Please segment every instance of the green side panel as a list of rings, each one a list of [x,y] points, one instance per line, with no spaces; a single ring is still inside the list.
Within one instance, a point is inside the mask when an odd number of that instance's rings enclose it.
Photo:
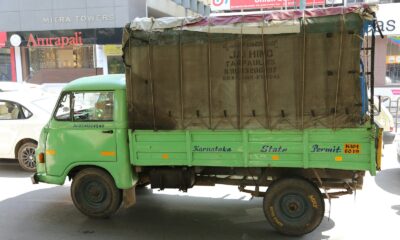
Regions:
[[[288,131],[250,130],[232,130],[222,131],[200,130],[186,130],[163,131],[139,130],[130,132],[131,164],[139,166],[204,166],[227,167],[282,167],[305,168],[322,168],[352,170],[368,170],[375,173],[375,138],[371,128],[357,128],[336,130],[326,129],[312,129],[301,131],[294,130]]]
[[[354,33],[358,33],[362,27],[364,21],[359,15],[355,13],[343,15],[328,16],[316,18],[305,18],[306,30],[307,33],[339,33],[341,30],[341,24],[344,24],[344,29],[346,32],[351,31]]]

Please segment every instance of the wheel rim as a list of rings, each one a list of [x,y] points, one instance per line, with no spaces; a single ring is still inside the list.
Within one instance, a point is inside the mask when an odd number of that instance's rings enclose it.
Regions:
[[[99,208],[104,207],[104,203],[106,202],[107,198],[107,190],[102,183],[95,181],[90,181],[85,184],[83,194],[83,198],[86,204],[91,207],[94,208]]]
[[[309,208],[307,200],[301,195],[293,193],[289,194],[286,194],[282,196],[279,202],[279,206],[281,210],[282,214],[282,217],[289,221],[296,220],[303,217],[305,215],[306,215]]]
[[[35,148],[31,147],[27,147],[23,149],[21,153],[21,158],[24,164],[24,166],[30,169],[35,169],[36,167],[35,158],[34,160],[35,152]]]

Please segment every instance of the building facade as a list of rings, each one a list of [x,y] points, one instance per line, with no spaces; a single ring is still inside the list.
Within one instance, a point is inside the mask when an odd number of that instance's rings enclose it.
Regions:
[[[124,71],[121,56],[122,28],[130,21],[136,17],[144,17],[183,16],[209,12],[209,8],[200,1],[194,0],[182,1],[160,0],[43,0],[16,0],[12,1],[0,0],[0,81],[11,81],[37,83],[59,83],[68,82],[79,77],[102,74],[120,73]]]
[[[68,82],[78,77],[91,75],[115,73],[122,73],[124,69],[121,58],[121,39],[123,26],[136,17],[144,17],[185,16],[198,14],[209,15],[214,5],[229,4],[236,2],[248,2],[252,4],[258,4],[262,1],[248,0],[122,0],[41,0],[39,5],[37,0],[0,0],[0,81],[23,81],[37,83]],[[385,38],[377,38],[375,85],[384,88],[400,87],[400,14],[400,3],[394,3],[399,0],[383,0],[378,13],[379,25]],[[371,1],[353,0],[344,1],[340,0],[306,0],[306,7],[321,7],[356,4]],[[287,9],[288,5],[276,0],[276,4],[281,4],[280,9]],[[264,1],[271,5],[275,1]]]

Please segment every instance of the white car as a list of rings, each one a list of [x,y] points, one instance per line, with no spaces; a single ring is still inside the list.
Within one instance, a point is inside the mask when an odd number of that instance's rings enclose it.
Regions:
[[[381,102],[380,111],[380,112],[375,115],[374,119],[377,126],[383,129],[383,144],[392,144],[394,140],[395,136],[395,131],[394,120],[392,115],[388,109],[388,108],[384,106],[383,102]],[[379,101],[378,97],[374,97],[374,103],[376,108],[375,111],[378,112],[379,106]],[[386,100],[388,99],[387,97]]]
[[[25,170],[32,171],[36,171],[36,164],[34,160],[35,149],[36,149],[40,133],[42,128],[48,121],[57,99],[56,95],[50,94],[33,94],[26,91],[11,91],[9,92],[0,92],[0,158],[13,158],[18,159],[20,166]]]

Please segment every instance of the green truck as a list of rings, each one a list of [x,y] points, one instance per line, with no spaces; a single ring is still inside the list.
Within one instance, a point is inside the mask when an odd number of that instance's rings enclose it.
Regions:
[[[359,64],[365,58],[359,52],[373,52],[374,36],[366,36],[368,24],[374,26],[374,8],[366,6],[360,7],[281,11],[257,14],[186,18],[136,19],[125,27],[123,39],[123,58],[126,69],[126,75],[108,75],[80,78],[66,85],[61,93],[51,119],[42,131],[36,153],[37,171],[32,177],[32,181],[63,185],[67,178],[72,179],[71,194],[75,206],[86,216],[98,218],[109,217],[117,211],[122,203],[129,207],[135,203],[135,188],[147,185],[157,189],[173,188],[185,191],[196,185],[211,186],[218,184],[236,185],[242,191],[264,199],[262,208],[270,224],[280,232],[289,235],[302,235],[313,231],[322,221],[325,211],[325,200],[348,194],[362,188],[365,172],[375,175],[380,166],[382,133],[374,124],[371,108],[374,99],[368,99],[367,85],[373,90],[373,57],[368,64]]]

